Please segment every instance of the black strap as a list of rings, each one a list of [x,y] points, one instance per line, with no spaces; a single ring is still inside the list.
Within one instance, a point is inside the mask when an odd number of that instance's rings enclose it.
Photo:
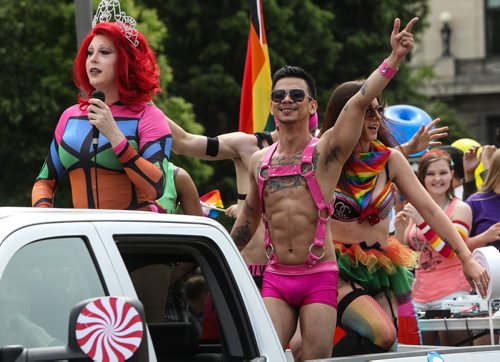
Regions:
[[[255,132],[254,135],[256,136],[257,140],[257,144],[260,149],[264,148],[263,141],[265,140],[269,146],[273,144],[273,140],[270,132]]]
[[[366,242],[364,241],[359,243],[360,246],[363,250],[374,249],[381,251],[383,251],[383,250],[379,242],[377,242],[372,245],[368,246]]]
[[[384,170],[385,168],[387,183],[390,179],[389,168],[389,162],[387,159],[387,162],[385,164]]]
[[[243,202],[246,198],[247,194],[242,194],[238,193],[237,196],[238,200],[243,200]]]
[[[207,137],[207,140],[206,155],[209,156],[213,157],[217,156],[219,149],[219,141],[217,137]]]
[[[390,297],[389,292],[387,288],[384,288],[383,291],[386,298],[388,302],[391,313],[396,331],[398,331],[398,322],[397,317],[394,312],[392,302]]]
[[[341,326],[342,324],[341,322],[343,314],[350,303],[351,303],[357,298],[365,295],[369,295],[370,294],[363,289],[356,287],[352,282],[353,291],[350,292],[342,298],[342,300],[338,303],[337,312],[337,325]]]

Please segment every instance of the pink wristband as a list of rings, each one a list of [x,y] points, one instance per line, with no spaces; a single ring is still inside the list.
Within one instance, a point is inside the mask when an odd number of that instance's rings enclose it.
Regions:
[[[387,61],[387,59],[385,59],[379,67],[378,70],[381,75],[389,79],[393,78],[394,76],[397,72],[399,68],[391,68]]]

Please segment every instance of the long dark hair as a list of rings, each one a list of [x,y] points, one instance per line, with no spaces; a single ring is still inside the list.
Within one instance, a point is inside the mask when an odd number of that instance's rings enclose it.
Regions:
[[[341,84],[333,91],[329,99],[323,119],[323,125],[320,133],[320,137],[329,129],[334,126],[341,112],[348,100],[354,96],[361,88],[365,82],[365,80],[356,80],[354,81],[349,81]],[[378,139],[386,146],[391,147],[395,147],[399,144],[392,134],[387,126],[389,120],[384,117],[382,117],[378,131]],[[376,97],[380,104],[383,104],[380,97]]]

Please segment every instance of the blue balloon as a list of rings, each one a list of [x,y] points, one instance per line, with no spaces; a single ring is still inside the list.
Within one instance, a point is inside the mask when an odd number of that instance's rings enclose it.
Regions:
[[[419,129],[423,125],[429,124],[432,120],[431,116],[423,110],[417,107],[409,105],[394,105],[386,108],[384,112],[384,117],[388,120],[386,123],[393,135],[400,144],[407,142]],[[424,150],[410,155],[412,157],[418,157],[428,150]]]

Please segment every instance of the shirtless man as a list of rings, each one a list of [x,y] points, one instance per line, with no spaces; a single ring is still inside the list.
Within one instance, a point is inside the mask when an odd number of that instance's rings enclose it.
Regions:
[[[241,132],[234,132],[221,135],[214,138],[188,133],[173,121],[167,117],[172,134],[172,151],[179,155],[190,156],[211,161],[232,159],[235,165],[238,196],[238,208],[241,208],[249,188],[249,181],[248,168],[251,155],[261,149],[268,146],[277,141],[279,134],[277,130],[270,132],[258,132],[254,134],[248,134]],[[267,263],[263,239],[264,232],[261,225],[260,229],[249,242],[242,255],[254,279],[259,287],[263,272]]]
[[[302,359],[314,359],[331,357],[332,342],[336,321],[338,269],[328,226],[328,221],[332,213],[334,191],[331,185],[337,184],[343,166],[353,149],[361,133],[365,112],[370,103],[385,87],[406,55],[413,47],[412,26],[419,19],[415,18],[400,32],[400,20],[396,18],[391,36],[392,53],[368,79],[360,91],[349,100],[341,113],[335,126],[329,130],[318,141],[309,134],[307,125],[308,119],[317,110],[316,89],[313,78],[301,68],[286,66],[273,75],[271,103],[272,113],[278,118],[280,126],[280,142],[255,153],[250,160],[250,188],[244,206],[233,227],[231,235],[240,249],[244,249],[254,234],[263,215],[266,225],[265,244],[269,259],[262,286],[262,295],[284,350],[295,332],[299,318],[302,335]]]
[[[242,206],[249,188],[249,179],[248,168],[251,155],[259,150],[272,144],[278,140],[279,136],[278,130],[270,132],[257,132],[253,134],[248,134],[241,132],[235,132],[223,134],[214,138],[188,133],[172,120],[167,118],[171,130],[173,142],[172,151],[179,155],[190,156],[206,160],[233,160],[235,166],[238,197],[238,211],[233,207],[228,208],[226,214],[231,217],[236,218]],[[264,245],[264,231],[262,224],[241,254],[260,289],[261,280],[267,263]],[[317,131],[318,119],[316,112],[309,118],[309,132]]]

